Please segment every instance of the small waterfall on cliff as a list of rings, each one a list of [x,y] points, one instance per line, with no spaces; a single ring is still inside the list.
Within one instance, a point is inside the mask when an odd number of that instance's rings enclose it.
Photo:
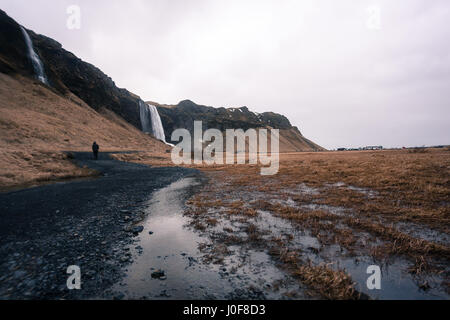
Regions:
[[[21,29],[27,46],[29,59],[31,60],[37,79],[43,83],[48,85],[48,81],[44,71],[44,68],[42,62],[39,57],[35,51],[30,37],[26,30],[21,26]]]
[[[161,119],[158,112],[156,107],[154,105],[146,104],[140,100],[139,104],[140,110],[140,119],[143,132],[150,133],[156,138],[166,143],[164,130],[162,124]]]
[[[146,104],[141,101],[139,101],[140,115],[140,119],[141,123],[142,131],[148,133],[152,133],[151,123],[150,120],[148,106],[147,108]]]

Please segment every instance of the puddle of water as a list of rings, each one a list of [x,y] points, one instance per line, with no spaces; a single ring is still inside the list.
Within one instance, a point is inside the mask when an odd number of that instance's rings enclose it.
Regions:
[[[283,272],[274,264],[272,259],[266,251],[262,250],[254,250],[242,247],[230,246],[233,252],[241,252],[237,255],[233,255],[226,257],[224,263],[229,268],[226,270],[233,270],[233,267],[236,268],[233,272],[233,276],[241,281],[243,285],[250,287],[255,287],[257,292],[260,288],[269,289],[264,291],[264,299],[287,299],[287,293],[291,292],[295,292],[294,296],[288,297],[291,299],[305,299],[304,290],[297,281]],[[276,290],[272,289],[275,283],[283,284]]]
[[[368,196],[370,198],[374,198],[378,193],[375,191],[365,188],[358,187],[350,185],[345,184],[347,183],[342,182],[339,182],[331,184],[326,184],[326,186],[331,187],[335,187],[339,188],[341,187],[345,187],[350,190],[358,192]]]
[[[124,293],[127,299],[138,299],[143,297],[155,299],[161,298],[180,299],[224,298],[223,293],[227,291],[227,283],[222,282],[217,268],[207,268],[199,262],[202,255],[198,249],[198,244],[206,240],[184,226],[189,222],[187,217],[183,216],[184,200],[190,188],[198,184],[194,178],[184,178],[154,193],[146,211],[148,216],[143,223],[144,229],[138,237],[137,242],[131,249],[134,261],[128,268],[126,276],[116,290]],[[152,278],[152,273],[158,269],[164,270],[166,279],[162,280]]]
[[[320,194],[320,193],[319,189],[307,186],[306,184],[302,183],[298,185],[297,186],[297,187],[287,190],[287,193],[294,195],[301,194],[312,195],[316,195]]]
[[[296,208],[298,207],[297,203],[291,198],[289,196],[289,198],[285,200],[286,199],[271,199],[269,202],[273,204],[277,204],[291,207]]]
[[[369,265],[377,265],[370,257],[364,256],[356,258],[344,258],[339,260],[335,267],[343,269],[351,275],[352,279],[356,284],[356,289],[361,292],[365,293],[374,299],[387,300],[419,300],[448,299],[449,297],[442,289],[439,285],[442,280],[437,277],[429,276],[422,280],[428,282],[432,288],[426,291],[420,289],[414,280],[411,274],[406,271],[411,263],[402,259],[397,259],[384,266],[380,266],[381,270],[381,289],[368,290],[366,283],[369,276],[366,272]]]
[[[338,183],[330,184],[329,184],[330,186],[335,187],[342,187],[346,185],[344,182],[336,182]]]
[[[345,256],[346,249],[342,250],[339,245],[331,245],[326,247],[322,247],[319,240],[315,237],[311,236],[309,232],[297,230],[289,221],[275,216],[268,211],[258,210],[259,216],[255,219],[257,227],[261,230],[270,230],[269,236],[285,233],[292,235],[293,238],[288,245],[293,248],[301,248],[303,259],[310,260],[316,265],[323,263],[333,262],[332,268],[344,270],[351,276],[353,281],[355,281],[357,290],[368,295],[374,299],[388,300],[393,299],[448,299],[449,295],[439,286],[443,279],[437,276],[428,276],[421,280],[421,282],[426,281],[430,284],[431,289],[424,291],[419,288],[414,278],[407,270],[411,266],[411,262],[398,258],[388,264],[381,266],[382,277],[381,278],[381,290],[368,290],[366,283],[367,279],[370,275],[366,273],[368,266],[376,264],[371,257],[367,256],[349,257]],[[321,250],[318,254],[316,250]]]
[[[416,238],[424,239],[425,240],[440,243],[446,245],[450,245],[450,239],[448,233],[441,232],[422,226],[413,223],[399,222],[395,223],[395,227],[400,231],[410,235]]]
[[[348,210],[342,207],[338,207],[326,205],[311,203],[303,205],[301,207],[312,211],[319,210],[326,211],[332,214],[339,216],[344,216]]]
[[[124,294],[126,299],[228,299],[232,298],[245,299],[259,298],[284,299],[283,294],[290,291],[296,292],[297,296],[292,298],[301,298],[298,283],[276,267],[266,251],[254,251],[244,246],[232,246],[228,248],[232,253],[224,257],[224,262],[220,265],[210,263],[205,265],[201,262],[204,255],[198,248],[198,244],[207,242],[205,238],[187,227],[190,218],[183,216],[184,208],[184,202],[190,189],[197,184],[194,178],[185,178],[154,193],[146,208],[147,217],[143,223],[144,229],[137,238],[136,242],[130,249],[133,257],[133,261],[126,271],[126,275],[122,282],[113,288],[113,292],[119,292]],[[152,273],[159,269],[164,270],[166,279],[162,280],[152,278]],[[272,290],[271,283],[276,281],[287,282],[281,290]]]
[[[346,187],[349,188],[347,189],[361,193],[368,196],[370,198],[374,198],[378,193],[375,191],[373,191],[368,189],[352,186],[350,185]]]
[[[268,230],[275,234],[279,234],[285,231],[292,231],[292,224],[288,220],[277,217],[268,211],[262,210],[257,210],[258,216],[254,219],[256,224],[260,230]]]

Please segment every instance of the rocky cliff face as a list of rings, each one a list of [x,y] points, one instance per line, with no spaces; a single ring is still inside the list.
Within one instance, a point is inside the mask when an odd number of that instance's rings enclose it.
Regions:
[[[33,76],[33,67],[27,56],[27,49],[20,26],[4,12],[0,9],[0,72],[8,74],[19,73],[28,76]]]
[[[269,126],[281,129],[286,129],[292,127],[288,119],[281,115],[270,112],[259,114],[252,112],[246,107],[236,108],[217,108],[199,105],[189,100],[185,100],[174,106],[163,106],[159,105],[158,109],[166,131],[166,136],[175,129],[182,128],[193,129],[193,120],[201,120],[206,128],[216,128],[220,130],[235,128],[241,128],[245,130],[249,128],[257,128]]]
[[[96,110],[103,108],[111,110],[136,127],[140,129],[139,106],[140,98],[124,89],[118,88],[110,77],[94,66],[81,60],[71,53],[62,48],[61,44],[54,40],[27,30],[32,40],[35,49],[42,61],[51,87],[63,96],[70,92],[74,94]],[[0,10],[0,72],[11,74],[16,73],[27,76],[33,76],[33,68],[28,58],[24,39],[20,29],[20,25],[12,19],[4,12]]]
[[[290,121],[284,116],[273,112],[257,113],[250,111],[247,107],[235,108],[216,108],[208,106],[198,105],[189,100],[185,100],[176,105],[162,105],[152,102],[147,102],[156,105],[162,121],[165,130],[166,140],[170,142],[171,135],[174,130],[180,128],[186,128],[193,134],[194,121],[202,121],[203,129],[214,128],[224,131],[227,129],[241,129],[246,130],[250,128],[271,128],[280,129],[280,149],[285,152],[304,151],[317,151],[325,149],[303,137],[297,127],[291,125]]]

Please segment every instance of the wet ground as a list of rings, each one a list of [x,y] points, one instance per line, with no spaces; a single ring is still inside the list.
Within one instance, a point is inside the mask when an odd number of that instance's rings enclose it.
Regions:
[[[98,161],[92,161],[90,153],[73,153],[74,159],[80,166],[87,166],[102,172],[98,178],[53,184],[19,191],[0,194],[0,299],[261,299],[322,299],[299,281],[272,251],[282,249],[287,253],[297,252],[302,262],[317,265],[325,264],[336,270],[343,270],[350,275],[358,291],[374,299],[449,299],[449,294],[441,287],[442,275],[421,275],[420,280],[407,271],[414,263],[400,256],[381,263],[368,254],[368,250],[350,252],[338,244],[324,244],[319,236],[267,210],[258,209],[249,215],[244,212],[256,201],[263,200],[277,205],[300,208],[306,212],[319,209],[340,217],[356,214],[347,209],[315,203],[299,203],[291,198],[300,195],[317,195],[322,191],[302,184],[296,187],[271,193],[236,187],[230,189],[226,182],[215,179],[214,175],[207,178],[197,170],[182,168],[155,168],[112,160],[108,154],[101,154]],[[186,202],[190,197],[205,192],[217,200],[230,203],[238,201],[237,214],[228,214],[226,206],[213,206],[200,218],[192,213],[193,205]],[[407,224],[399,224],[398,227],[420,236],[448,245],[448,236]],[[368,265],[379,264],[382,272],[381,290],[369,290],[366,285]],[[82,290],[68,290],[66,268],[71,265],[80,265],[82,277]],[[363,248],[382,243],[380,239],[354,230],[352,234]],[[377,195],[370,190],[337,184],[328,187],[349,188],[370,198]]]
[[[178,168],[151,168],[147,166],[122,162],[111,159],[108,154],[102,152],[98,161],[93,161],[90,153],[71,153],[77,165],[93,168],[101,173],[100,177],[81,180],[64,182],[0,194],[0,299],[279,299],[286,298],[289,291],[301,292],[299,284],[285,272],[276,267],[275,263],[264,249],[241,246],[223,246],[226,253],[221,264],[205,261],[205,249],[214,247],[208,234],[202,234],[190,226],[191,219],[185,215],[185,202],[207,182],[201,173],[194,169]],[[76,265],[81,268],[81,290],[68,290],[66,283],[68,277],[67,266]],[[272,286],[283,282],[282,288]],[[295,298],[303,298],[300,293]]]
[[[197,170],[178,168],[151,168],[147,166],[122,162],[110,159],[109,154],[101,153],[98,161],[93,161],[90,153],[73,153],[74,159],[80,166],[88,166],[102,173],[98,178],[59,183],[0,194],[0,299],[81,299],[97,297],[109,297],[108,289],[122,278],[124,267],[130,262],[127,247],[133,240],[133,227],[144,218],[145,201],[149,199],[152,193],[186,176],[199,175]],[[82,290],[68,290],[66,285],[67,275],[66,270],[69,265],[77,265],[81,268],[82,280]]]
[[[288,282],[293,286],[289,289],[298,289],[298,284],[285,273],[277,268],[274,263],[264,250],[245,250],[241,247],[227,247],[227,261],[221,264],[203,263],[204,254],[199,249],[199,245],[209,245],[209,239],[188,227],[190,219],[184,215],[186,200],[201,183],[195,178],[184,178],[154,193],[149,201],[145,210],[147,217],[142,224],[144,228],[137,240],[129,249],[132,253],[133,261],[127,269],[125,278],[114,288],[115,296],[131,299],[264,299],[278,299],[283,298],[282,293],[287,291],[273,292],[270,284],[276,281]]]
[[[247,252],[258,249],[266,253],[272,248],[285,250],[286,253],[296,253],[300,264],[310,264],[314,266],[326,265],[335,270],[341,270],[351,276],[357,291],[372,299],[450,299],[450,294],[446,291],[445,280],[445,273],[423,273],[419,275],[409,272],[415,263],[400,255],[383,260],[377,260],[371,254],[371,249],[383,244],[383,240],[361,231],[350,230],[351,237],[356,239],[355,250],[350,251],[337,243],[328,243],[322,239],[321,234],[312,234],[309,230],[278,216],[269,210],[258,210],[250,215],[245,215],[245,208],[251,208],[259,201],[266,201],[273,204],[300,209],[304,212],[319,210],[340,217],[354,216],[356,213],[346,208],[319,204],[313,202],[305,204],[294,201],[289,195],[318,195],[322,191],[301,184],[293,188],[279,189],[275,192],[260,192],[249,187],[230,186],[226,179],[215,179],[216,185],[208,186],[198,198],[203,200],[207,211],[204,215],[198,214],[191,215],[196,219],[199,231],[212,239],[215,246],[220,246],[221,242],[242,243],[242,248],[246,248]],[[420,239],[425,239],[448,245],[448,235],[410,223],[397,223],[396,227],[416,236]],[[378,265],[381,269],[381,289],[369,290],[367,286],[367,268],[371,265]],[[281,284],[291,286],[281,295],[292,297],[310,297],[307,288],[298,287],[292,292],[293,284],[289,281]],[[377,194],[373,191],[340,184],[334,187],[348,187],[352,190],[365,194],[369,199]],[[240,204],[237,212],[230,214],[229,209],[234,202]],[[215,221],[213,226],[204,227],[212,217]],[[347,226],[337,223],[336,227],[349,230]],[[442,270],[448,270],[448,265],[443,264]],[[207,205],[208,201],[215,204]],[[282,269],[282,265],[277,265]]]

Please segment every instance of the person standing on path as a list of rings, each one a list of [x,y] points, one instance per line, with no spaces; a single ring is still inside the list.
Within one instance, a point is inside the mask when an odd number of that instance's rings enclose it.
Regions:
[[[100,148],[98,144],[94,141],[93,145],[92,146],[92,150],[94,155],[94,159],[96,160],[98,159],[98,155],[99,149]]]

